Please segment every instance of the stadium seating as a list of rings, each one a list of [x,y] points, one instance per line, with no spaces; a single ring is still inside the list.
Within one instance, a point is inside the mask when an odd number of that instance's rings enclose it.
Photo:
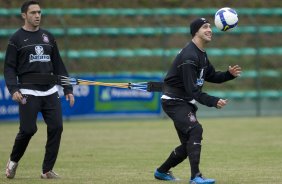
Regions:
[[[42,13],[47,16],[62,16],[66,15],[75,16],[127,16],[131,17],[136,16],[193,16],[197,15],[201,16],[210,15],[214,15],[217,9],[213,8],[204,9],[196,8],[186,9],[188,8],[140,8],[136,9],[132,8],[121,9],[105,8],[73,9],[44,9]],[[128,36],[154,36],[164,34],[162,35],[189,34],[189,28],[182,26],[169,27],[171,26],[157,27],[147,27],[141,26],[139,27],[70,27],[62,28],[54,27],[49,29],[54,35],[59,37],[68,36],[77,37],[82,35],[97,36],[105,35],[110,36],[117,36],[121,35]],[[104,58],[127,57],[148,57],[175,56],[179,49],[180,48],[155,48],[151,49],[143,48],[124,48],[120,49],[112,49],[94,50],[90,49],[80,50],[70,50],[61,52],[62,56],[66,56],[71,59],[88,58]],[[263,47],[259,48],[247,47],[245,48],[214,48],[206,49],[210,56],[239,56],[258,55],[262,56],[273,55],[279,56],[282,55],[282,47]],[[269,90],[257,91],[248,90],[250,91],[212,91],[210,93],[223,98],[242,99],[256,99],[260,98],[275,99],[282,98],[282,91]],[[240,26],[233,30],[230,34],[261,34],[282,34],[282,25],[251,25],[249,26]],[[235,10],[242,16],[246,16],[250,15],[255,16],[282,16],[282,8],[239,8]],[[240,79],[257,78],[258,76],[263,77],[268,77],[276,79],[281,79],[281,72],[274,70],[261,70],[260,72],[253,70],[249,70],[243,72]],[[4,17],[19,16],[19,9],[6,9],[0,8],[0,17]],[[14,33],[16,29],[6,28],[0,28],[0,37],[7,37]],[[3,61],[5,53],[0,51],[0,61]],[[224,34],[224,33],[213,28],[214,34]]]
[[[67,52],[63,50],[61,52],[62,57],[66,56],[71,59],[78,58],[101,58],[126,57],[146,57],[150,56],[154,57],[165,56],[174,56],[179,52],[178,48],[167,49],[159,48],[149,49],[143,48],[140,48],[136,49],[115,49],[93,50],[68,50]],[[282,55],[282,47],[278,47],[276,48],[259,48],[258,50],[254,48],[229,48],[225,49],[213,48],[207,49],[207,53],[208,52],[210,56],[230,56],[253,55]],[[0,60],[4,60],[4,52],[0,52]]]

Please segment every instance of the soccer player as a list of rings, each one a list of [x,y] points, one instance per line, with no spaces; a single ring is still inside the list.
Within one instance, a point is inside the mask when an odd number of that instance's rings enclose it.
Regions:
[[[61,105],[58,93],[57,87],[53,85],[24,85],[19,83],[22,77],[31,73],[44,73],[60,75],[69,75],[63,63],[54,37],[47,31],[40,28],[41,12],[39,2],[35,1],[25,1],[21,7],[21,15],[24,20],[24,25],[13,34],[9,40],[6,52],[4,71],[4,76],[7,87],[14,101],[18,102],[19,106],[19,112],[20,124],[19,131],[16,137],[12,151],[6,167],[6,177],[10,179],[15,177],[17,166],[25,151],[28,145],[30,140],[37,130],[36,122],[38,112],[41,112],[44,120],[47,125],[47,142],[45,148],[45,155],[42,168],[41,178],[46,179],[59,177],[53,170],[58,154],[63,126]],[[72,86],[64,86],[64,93],[71,106],[75,105]]]
[[[226,72],[215,71],[215,69],[208,59],[205,49],[206,45],[212,40],[212,33],[211,26],[208,20],[204,18],[198,18],[190,23],[190,28],[192,39],[179,53],[170,67],[164,80],[164,92],[161,98],[162,100],[162,107],[166,114],[173,120],[176,131],[180,140],[181,144],[173,150],[165,162],[155,170],[154,175],[155,178],[161,180],[179,180],[173,176],[170,169],[176,166],[187,158],[189,159],[191,174],[190,184],[210,184],[215,183],[215,179],[210,179],[204,178],[199,168],[201,149],[201,144],[203,129],[196,116],[197,109],[196,102],[210,107],[223,108],[227,103],[227,99],[222,99],[208,94],[202,91],[203,86],[205,81],[216,83],[221,83],[235,78],[240,75],[241,69],[238,65],[230,66]]]

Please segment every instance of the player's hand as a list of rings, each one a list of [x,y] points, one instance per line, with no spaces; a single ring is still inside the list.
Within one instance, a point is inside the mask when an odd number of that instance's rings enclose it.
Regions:
[[[22,94],[18,91],[14,92],[12,96],[12,100],[16,101],[17,102],[21,102],[23,98]]]
[[[242,71],[240,66],[238,65],[234,65],[236,66],[229,66],[229,69],[228,70],[231,74],[232,75],[235,77],[239,77],[240,76]]]
[[[227,104],[228,100],[226,99],[219,99],[217,103],[217,108],[220,109],[222,108]]]
[[[75,100],[73,94],[67,94],[66,96],[65,94],[66,100],[67,102],[68,100],[71,108],[74,104],[75,102]]]

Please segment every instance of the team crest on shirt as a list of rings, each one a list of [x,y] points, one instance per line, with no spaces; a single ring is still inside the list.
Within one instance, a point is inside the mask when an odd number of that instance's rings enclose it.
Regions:
[[[35,51],[37,55],[43,55],[44,51],[42,46],[38,45],[39,46],[35,46]]]
[[[191,111],[188,115],[190,122],[196,122],[197,120],[195,116]]]
[[[42,35],[43,41],[43,42],[48,43],[49,43],[49,39],[47,35],[43,33]]]

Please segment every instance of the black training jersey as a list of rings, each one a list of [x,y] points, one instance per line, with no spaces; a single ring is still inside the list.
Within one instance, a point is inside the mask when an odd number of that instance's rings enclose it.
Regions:
[[[195,100],[204,105],[211,107],[216,107],[217,103],[219,99],[218,97],[211,96],[206,93],[202,92],[202,88],[204,84],[204,81],[215,83],[219,83],[224,82],[230,80],[234,78],[228,71],[224,72],[215,71],[214,67],[213,67],[208,58],[206,52],[201,50],[192,42],[190,42],[182,49],[176,57],[171,66],[164,80],[167,85],[172,87],[179,88],[186,92],[187,96]]]
[[[55,40],[51,33],[43,29],[33,32],[27,31],[21,28],[10,37],[8,45],[5,58],[4,75],[6,84],[9,91],[12,94],[21,88],[43,91],[46,91],[52,88],[55,85],[24,85],[18,84],[17,78],[29,73],[47,73],[51,74],[68,76],[67,71],[63,63],[57,47],[56,41]],[[72,92],[72,87],[67,85],[64,89],[65,94]]]

